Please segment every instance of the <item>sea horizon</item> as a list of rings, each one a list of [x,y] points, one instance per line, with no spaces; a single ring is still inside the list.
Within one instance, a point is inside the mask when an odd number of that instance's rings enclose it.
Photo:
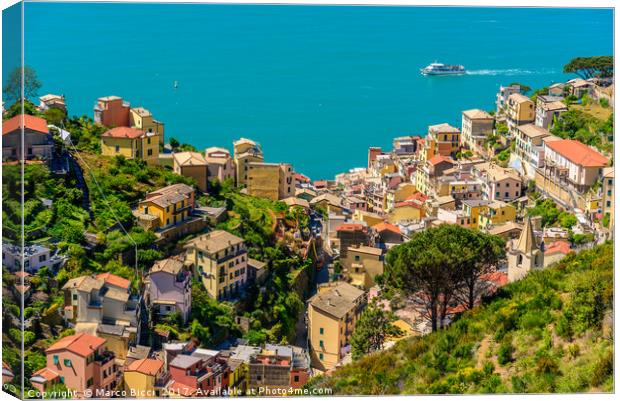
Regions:
[[[561,69],[573,57],[613,54],[613,11],[609,9],[559,9],[426,7],[155,4],[80,4],[39,2],[25,4],[25,63],[34,68],[43,84],[39,94],[65,94],[70,115],[93,115],[93,106],[98,97],[118,94],[133,105],[149,109],[157,119],[165,123],[166,140],[172,137],[203,150],[211,145],[232,148],[232,141],[243,136],[261,142],[267,162],[291,162],[295,170],[314,179],[329,179],[352,168],[365,166],[368,146],[390,149],[392,138],[405,135],[426,135],[426,126],[445,122],[460,128],[462,111],[474,108],[492,110],[498,86],[517,82],[536,88],[574,78]],[[418,70],[433,61],[465,65],[468,75],[449,77],[424,77]],[[50,36],[49,21],[54,21],[54,34]]]

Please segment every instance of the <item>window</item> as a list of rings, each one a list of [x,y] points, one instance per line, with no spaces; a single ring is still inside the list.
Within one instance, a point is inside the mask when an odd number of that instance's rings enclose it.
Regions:
[[[324,358],[323,353],[320,353],[319,355],[319,359],[322,361]]]
[[[324,347],[324,343],[323,340],[320,340],[319,342],[319,346],[323,348]]]
[[[64,366],[70,367],[72,366],[71,361],[72,360],[66,359],[65,358],[63,362]]]
[[[40,255],[39,258],[39,262],[44,262],[46,259],[46,255]]]
[[[60,376],[60,383],[64,384],[65,380],[64,376]]]
[[[59,357],[58,355],[54,355],[53,358],[53,364],[57,365],[58,363],[59,365]]]
[[[322,336],[324,333],[324,328],[320,328],[320,329],[319,331]]]
[[[509,197],[509,193],[507,192],[505,192],[505,197]]]
[[[295,375],[297,376],[294,376],[294,382],[299,382],[299,376]]]
[[[355,261],[359,261],[360,260],[360,256],[359,255],[355,255]]]
[[[118,153],[120,152],[120,147],[121,146],[117,145],[115,147],[115,152]]]
[[[93,379],[92,377],[88,379],[86,383],[86,386],[87,388],[92,386],[93,384]]]
[[[607,201],[606,204],[607,207],[610,207],[611,206],[611,202],[609,201]]]
[[[73,294],[72,297],[72,298],[74,301],[78,299],[78,295],[77,294]]]
[[[153,154],[153,150],[152,149],[148,149],[147,151],[147,155],[150,156],[154,155]]]
[[[495,196],[498,197],[500,197],[500,192],[496,192]]]

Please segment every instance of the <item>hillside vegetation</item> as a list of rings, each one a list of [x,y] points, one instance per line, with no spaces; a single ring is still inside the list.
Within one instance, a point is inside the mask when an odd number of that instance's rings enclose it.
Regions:
[[[576,255],[570,255],[552,268],[532,273],[523,280],[506,286],[490,301],[466,313],[448,328],[423,337],[410,338],[397,343],[392,349],[371,354],[358,361],[339,369],[330,377],[324,376],[314,379],[309,385],[316,387],[331,387],[336,394],[504,393],[591,392],[613,392],[613,337],[611,320],[613,296],[613,244],[608,243]]]

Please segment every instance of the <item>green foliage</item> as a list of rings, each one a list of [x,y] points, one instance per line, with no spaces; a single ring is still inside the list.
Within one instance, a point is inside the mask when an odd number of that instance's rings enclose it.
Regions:
[[[564,228],[569,229],[577,224],[577,219],[575,215],[567,212],[561,212],[558,217],[558,222],[560,226]]]
[[[38,92],[42,85],[38,78],[35,70],[31,67],[24,65],[23,68],[19,67],[16,68],[10,72],[5,82],[5,86],[3,88],[4,98],[7,103],[11,103],[16,102],[22,98],[27,99],[33,98],[37,96]]]
[[[551,226],[555,224],[558,220],[560,213],[555,202],[551,199],[537,199],[535,207],[528,209],[528,216],[542,216],[541,222],[542,226]]]
[[[351,340],[352,355],[354,360],[381,349],[386,338],[390,333],[394,332],[394,327],[391,323],[391,316],[380,307],[372,303],[364,310],[356,324]]]
[[[402,340],[390,349],[373,353],[336,370],[331,376],[320,376],[311,380],[310,387],[330,387],[336,395],[355,394],[476,393],[510,392],[529,393],[607,391],[613,390],[613,338],[603,334],[605,315],[611,313],[613,300],[613,243],[607,243],[590,250],[568,256],[555,266],[531,273],[523,279],[504,287],[495,299],[468,312],[446,329],[424,336]],[[497,343],[490,353],[479,350],[474,344],[487,343],[494,339]],[[567,324],[575,333],[571,336],[566,336],[561,326]],[[496,366],[502,366],[503,375],[495,371]],[[551,335],[554,326],[558,337]]]
[[[572,139],[577,140],[583,143],[600,149],[603,151],[611,151],[613,147],[610,138],[610,136],[613,140],[613,112],[607,120],[602,120],[597,118],[590,114],[578,109],[572,108],[566,112],[562,113],[553,126],[550,131],[555,135],[565,139]]]
[[[563,71],[565,73],[574,73],[583,79],[587,79],[595,77],[613,77],[613,56],[594,56],[592,57],[577,57],[571,60],[564,66]]]

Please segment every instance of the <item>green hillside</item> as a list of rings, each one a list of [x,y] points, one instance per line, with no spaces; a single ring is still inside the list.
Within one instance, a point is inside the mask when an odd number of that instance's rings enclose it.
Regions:
[[[391,349],[373,354],[337,370],[331,377],[324,376],[314,379],[310,385],[314,387],[331,387],[335,394],[400,394],[437,393],[608,392],[613,391],[613,338],[612,325],[613,281],[613,244],[608,243],[576,255],[570,255],[554,267],[533,273],[521,281],[506,286],[489,302],[466,313],[447,329],[426,336],[403,340]]]

